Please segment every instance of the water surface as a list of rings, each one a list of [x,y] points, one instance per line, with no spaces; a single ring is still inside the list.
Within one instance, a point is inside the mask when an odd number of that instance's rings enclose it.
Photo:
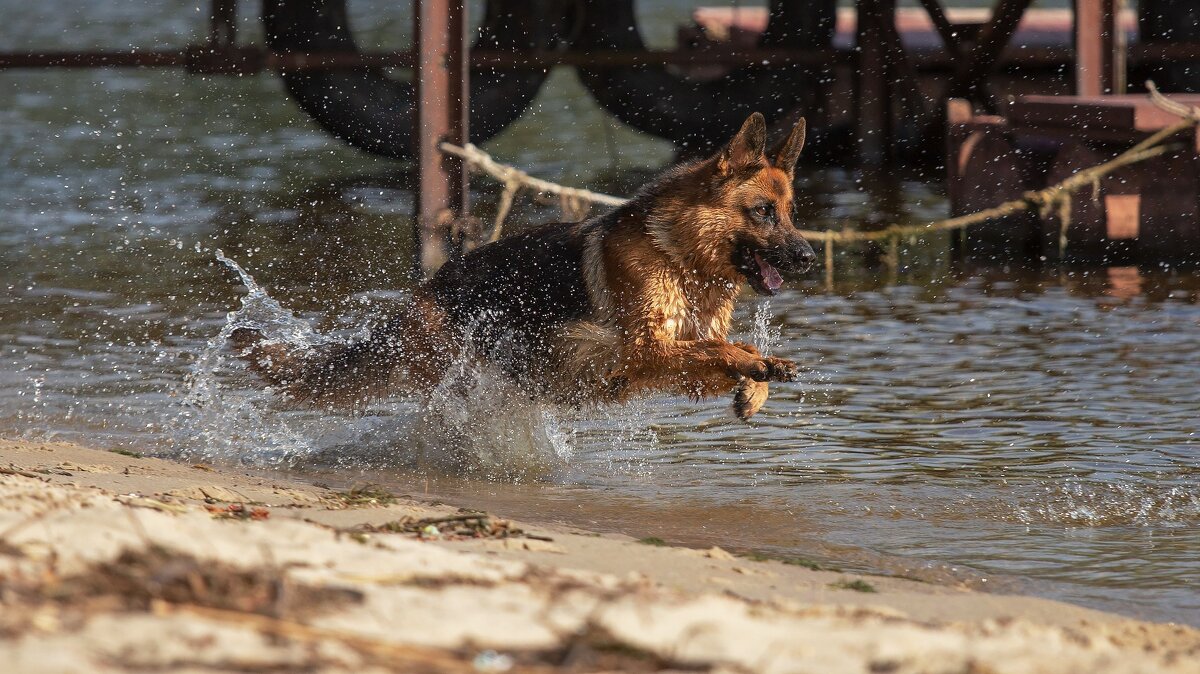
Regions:
[[[777,386],[765,412],[750,426],[733,421],[725,400],[700,403],[663,397],[621,409],[576,412],[525,405],[488,386],[465,400],[439,399],[442,426],[431,423],[418,401],[386,401],[362,417],[336,416],[279,408],[209,345],[246,293],[236,276],[214,259],[218,248],[240,263],[278,300],[325,330],[352,331],[358,318],[399,299],[409,285],[411,192],[406,168],[350,150],[316,130],[270,77],[200,78],[173,71],[0,72],[0,284],[0,434],[234,462],[340,483],[379,482],[511,513],[684,542],[808,557],[842,566],[1055,597],[1147,618],[1200,624],[1200,463],[1197,459],[1200,281],[1195,272],[1122,268],[1087,270],[954,269],[945,239],[904,242],[899,273],[871,267],[862,251],[841,251],[832,292],[815,278],[764,304],[747,296],[739,313],[739,331],[750,336],[759,310],[778,333],[775,351],[805,365],[800,383]],[[670,147],[627,130],[595,110],[568,70],[554,73],[530,114],[488,147],[499,156],[552,179],[625,193],[672,157]],[[161,2],[94,8],[58,0],[29,5],[2,0],[0,41],[6,48],[185,44],[204,25],[191,3]],[[924,221],[946,212],[938,185],[905,176],[865,179],[842,170],[805,172],[801,210],[817,229],[847,219]],[[351,2],[357,16],[391,39],[404,23],[384,8]],[[513,226],[554,218],[554,207],[523,204]],[[447,452],[444,424],[476,430]],[[479,182],[478,214],[490,216],[496,192]],[[681,20],[686,11],[666,6],[661,22]]]

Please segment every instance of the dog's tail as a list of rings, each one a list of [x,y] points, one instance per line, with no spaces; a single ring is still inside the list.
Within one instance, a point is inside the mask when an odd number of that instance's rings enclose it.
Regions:
[[[431,324],[427,311],[411,306],[360,341],[323,345],[313,349],[300,349],[285,343],[268,340],[262,332],[249,328],[238,328],[231,333],[230,340],[239,358],[247,362],[250,370],[295,401],[319,406],[361,408],[374,399],[396,392],[417,390],[431,386],[440,380],[451,357],[449,344],[437,331],[440,321]]]

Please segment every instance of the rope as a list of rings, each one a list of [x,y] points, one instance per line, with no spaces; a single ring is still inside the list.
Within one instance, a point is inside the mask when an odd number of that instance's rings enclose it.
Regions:
[[[798,230],[804,238],[826,244],[826,282],[832,283],[832,251],[834,242],[846,243],[897,239],[935,232],[963,229],[987,221],[1038,208],[1044,213],[1056,213],[1060,220],[1059,253],[1065,252],[1067,231],[1071,217],[1070,195],[1088,185],[1096,189],[1101,179],[1119,169],[1179,149],[1179,145],[1163,145],[1165,140],[1200,124],[1200,108],[1192,107],[1165,98],[1149,80],[1146,84],[1152,102],[1157,106],[1182,118],[1179,122],[1155,133],[1106,162],[1080,171],[1056,184],[1040,190],[1028,192],[1016,199],[970,214],[917,225],[892,225],[878,230],[864,231],[853,229],[853,222],[846,221],[843,229]],[[503,221],[510,211],[518,191],[523,188],[558,197],[565,216],[575,219],[584,217],[588,204],[616,207],[626,203],[627,199],[579,188],[568,187],[533,177],[514,167],[500,163],[472,143],[461,147],[442,142],[439,147],[443,152],[460,158],[471,168],[500,182],[504,188],[490,240],[499,239]]]

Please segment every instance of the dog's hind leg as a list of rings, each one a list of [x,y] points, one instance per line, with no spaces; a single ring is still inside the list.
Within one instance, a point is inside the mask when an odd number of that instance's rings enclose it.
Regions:
[[[231,334],[230,339],[240,358],[247,362],[250,369],[294,400],[323,406],[360,408],[371,400],[394,392],[427,390],[439,381],[455,352],[456,340],[447,333],[444,314],[431,301],[416,299],[365,339],[353,343],[328,345],[312,351],[301,351],[281,343],[268,341],[256,330],[241,328]]]

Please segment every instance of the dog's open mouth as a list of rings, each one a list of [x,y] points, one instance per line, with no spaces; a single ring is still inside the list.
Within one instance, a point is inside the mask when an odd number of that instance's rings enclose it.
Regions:
[[[775,295],[782,286],[783,282],[782,276],[776,267],[771,264],[762,254],[747,247],[742,247],[740,251],[737,267],[758,294],[770,296]]]

